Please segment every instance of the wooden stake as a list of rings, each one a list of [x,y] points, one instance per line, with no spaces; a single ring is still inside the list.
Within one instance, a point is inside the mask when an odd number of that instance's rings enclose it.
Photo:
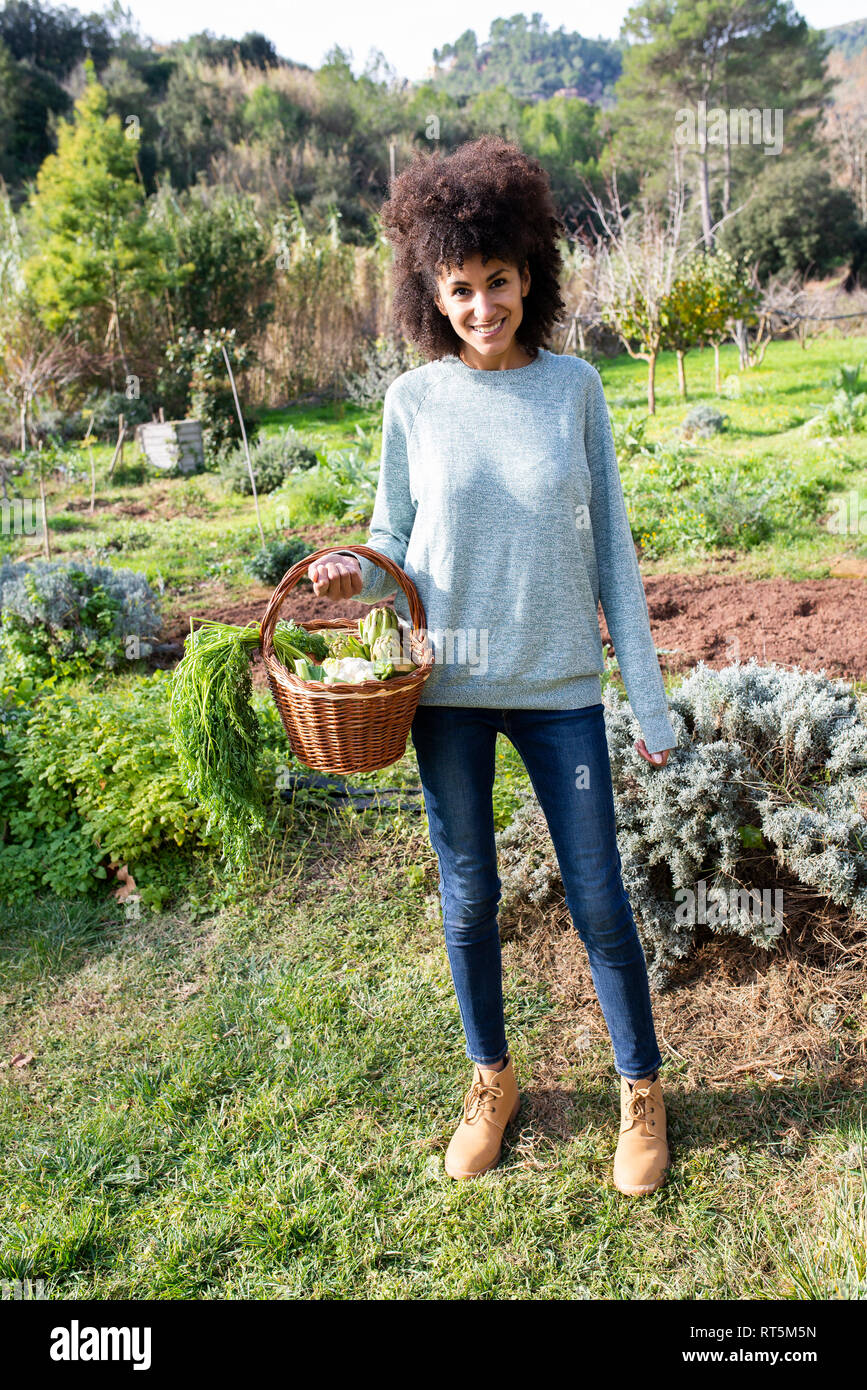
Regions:
[[[123,414],[119,418],[119,433],[113,457],[109,468],[107,478],[111,478],[118,459],[121,453],[125,432],[125,427],[123,424]]]
[[[91,489],[89,509],[89,514],[94,516],[95,506],[95,500],[96,480],[94,458],[92,446],[89,450],[91,481]]]
[[[40,453],[39,470],[39,481],[42,513],[43,535],[43,549],[46,560],[50,561],[52,557],[51,552],[50,542],[47,519],[47,512],[45,490],[41,457]],[[41,452],[42,441],[40,440],[39,448]]]
[[[241,430],[251,484],[254,502],[263,550],[266,548],[266,544],[262,525],[255,480],[243,418],[241,411],[237,392],[229,358],[223,343],[222,350],[229,375],[234,399]]]

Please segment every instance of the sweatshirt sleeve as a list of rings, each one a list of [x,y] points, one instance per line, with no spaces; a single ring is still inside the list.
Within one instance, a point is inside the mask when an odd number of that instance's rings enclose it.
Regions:
[[[409,486],[408,440],[414,414],[411,404],[398,389],[400,377],[385,391],[380,470],[368,542],[369,547],[387,556],[402,569],[404,564],[416,513]],[[365,557],[355,556],[360,565],[363,587],[353,598],[366,604],[383,600],[398,592],[399,587],[389,574]],[[337,554],[353,554],[339,550]]]
[[[597,561],[600,598],[631,708],[639,724],[648,752],[658,752],[678,746],[671,722],[665,689],[651,632],[647,604],[624,499],[607,404],[599,372],[593,367],[585,409],[585,451],[591,479],[590,519]]]

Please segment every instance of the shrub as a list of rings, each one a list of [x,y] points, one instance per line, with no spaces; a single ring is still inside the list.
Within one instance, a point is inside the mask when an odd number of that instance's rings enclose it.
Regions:
[[[136,425],[149,422],[157,412],[154,402],[145,397],[129,398],[121,391],[92,392],[86,399],[77,418],[82,421],[82,427],[75,437],[82,437],[86,433],[92,411],[94,418],[92,437],[107,438],[113,443],[117,438],[118,418],[123,413],[128,439]]]
[[[320,463],[320,472],[334,480],[341,492],[341,520],[350,523],[365,524],[371,517],[375,500],[379,473],[379,462],[374,453],[374,435],[364,431],[360,425],[355,425],[355,444],[341,450],[329,451]]]
[[[262,584],[276,585],[290,568],[304,558],[310,549],[309,544],[298,537],[277,540],[267,543],[265,549],[260,549],[251,557],[243,562],[243,569]]]
[[[312,525],[333,519],[342,520],[345,512],[345,499],[339,483],[319,466],[288,480],[281,490],[279,499],[291,521],[292,527]]]
[[[648,421],[648,417],[637,412],[631,412],[624,418],[612,417],[611,421],[616,453],[619,460],[628,461],[638,455],[649,451],[645,437]]]
[[[276,491],[292,473],[313,467],[317,462],[317,455],[314,449],[306,445],[301,435],[288,426],[281,435],[261,436],[251,445],[250,454],[258,494]],[[249,495],[252,491],[246,456],[242,447],[235,450],[222,467],[221,472],[224,483],[234,492]]]
[[[117,570],[87,562],[37,561],[27,564],[5,562],[0,568],[0,607],[3,621],[0,630],[0,654],[11,671],[38,678],[53,675],[64,677],[80,674],[100,663],[113,668],[125,654],[125,638],[154,636],[160,625],[157,597],[143,576],[125,569]]]
[[[867,698],[855,699],[846,683],[819,674],[758,665],[753,658],[746,667],[737,662],[718,672],[701,663],[668,699],[678,745],[664,769],[650,769],[633,746],[642,733],[629,705],[609,686],[603,693],[624,885],[629,893],[654,987],[664,986],[674,963],[691,952],[696,926],[687,919],[684,889],[697,894],[700,879],[726,895],[719,922],[707,919],[713,931],[738,933],[760,946],[771,946],[785,928],[779,921],[761,919],[730,894],[745,890],[757,853],[766,864],[771,853],[793,875],[867,922]],[[564,893],[545,819],[531,789],[526,789],[523,804],[510,825],[498,833],[505,915],[523,900],[543,904]]]
[[[681,434],[688,439],[695,436],[706,438],[722,432],[726,429],[729,417],[711,405],[697,405],[690,410],[684,419],[681,426]]]
[[[216,835],[206,834],[207,814],[187,798],[169,730],[170,671],[159,671],[98,693],[75,698],[55,690],[27,693],[25,702],[0,708],[0,901],[18,903],[46,890],[67,898],[100,890],[111,866],[128,865],[144,904],[159,907],[166,890],[166,851],[216,855],[221,847]],[[261,771],[263,788],[276,798],[274,769],[278,763],[291,764],[280,719],[271,696],[254,694],[253,703],[262,734]]]
[[[423,364],[427,359],[411,344],[402,338],[389,335],[381,335],[368,343],[362,354],[362,367],[358,372],[347,374],[344,378],[344,392],[347,399],[361,406],[372,406],[383,403],[386,392],[391,383],[407,371]]]
[[[806,422],[806,432],[811,435],[827,435],[836,436],[849,434],[863,430],[867,421],[867,382],[861,378],[863,360],[855,364],[846,364],[839,366],[833,375],[831,383],[836,393],[820,412]]]

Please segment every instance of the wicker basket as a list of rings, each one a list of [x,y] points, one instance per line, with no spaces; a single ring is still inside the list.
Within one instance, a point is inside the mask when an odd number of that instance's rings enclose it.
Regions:
[[[426,634],[426,615],[413,582],[389,558],[365,545],[341,548],[367,558],[391,575],[407,596],[412,624],[409,634],[410,657],[416,664],[416,670],[381,681],[376,679],[359,683],[304,681],[278,660],[272,639],[280,608],[289,592],[317,559],[333,553],[333,546],[317,550],[291,568],[277,586],[261,621],[260,644],[268,681],[296,758],[315,770],[339,774],[367,772],[386,767],[402,758],[423,685],[435,664],[433,650]],[[311,632],[327,628],[359,629],[357,619],[307,621],[298,625]]]

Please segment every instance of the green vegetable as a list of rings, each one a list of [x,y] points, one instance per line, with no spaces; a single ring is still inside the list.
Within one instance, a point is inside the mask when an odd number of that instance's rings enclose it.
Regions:
[[[260,647],[260,630],[258,622],[243,627],[207,620],[185,640],[185,654],[173,674],[169,719],[172,739],[188,794],[209,815],[205,833],[215,831],[222,837],[224,857],[239,866],[250,863],[252,836],[265,830],[263,792],[257,775],[258,723],[250,702],[252,690],[248,659]],[[275,656],[290,670],[300,661],[309,662],[310,656],[328,650],[319,637],[290,622],[277,621],[273,637]]]
[[[382,680],[387,679],[395,674],[395,669],[392,662],[382,658],[374,660],[374,672],[376,677]]]
[[[338,633],[335,639],[329,645],[329,656],[337,659],[350,658],[357,658],[370,661],[370,649],[362,643],[356,634],[348,629]]]
[[[374,642],[390,631],[397,632],[399,627],[397,616],[393,609],[386,607],[379,607],[373,609],[359,620],[359,635],[361,642],[367,645],[372,656]]]
[[[301,679],[308,680],[322,680],[324,677],[323,666],[312,663],[306,658],[299,658],[294,663],[295,672]]]
[[[279,620],[275,626],[275,650],[279,634],[289,643],[298,649],[300,653],[310,655],[320,662],[329,655],[328,646],[321,632],[309,632],[292,621]]]

